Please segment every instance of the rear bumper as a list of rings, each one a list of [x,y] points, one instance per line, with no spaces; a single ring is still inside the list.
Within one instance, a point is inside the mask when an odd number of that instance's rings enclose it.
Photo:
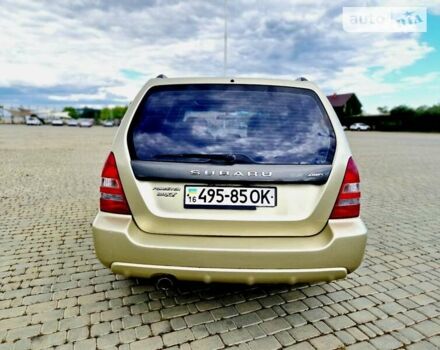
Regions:
[[[330,220],[326,226],[319,234],[309,237],[226,237],[170,235],[152,234],[141,231],[136,225],[131,216],[99,212],[93,223],[93,234],[96,253],[101,262],[116,273],[128,276],[147,277],[164,274],[174,275],[178,279],[212,282],[263,283],[292,283],[319,281],[326,281],[343,278],[358,267],[362,261],[365,249],[367,229],[360,218],[337,220]]]

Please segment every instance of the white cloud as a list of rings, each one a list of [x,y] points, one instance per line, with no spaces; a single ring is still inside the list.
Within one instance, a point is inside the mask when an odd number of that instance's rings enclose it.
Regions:
[[[423,75],[415,76],[408,76],[401,79],[402,82],[407,83],[409,84],[407,85],[418,85],[427,83],[432,82],[440,78],[440,72],[431,72]]]
[[[0,55],[0,87],[23,86],[33,90],[52,89],[47,95],[50,101],[101,101],[105,103],[132,99],[144,82],[138,79],[128,79],[121,71],[128,69],[143,73],[146,78],[162,73],[172,76],[222,75],[223,65],[223,0],[161,1],[58,1],[3,0],[0,9],[0,41],[2,48]],[[367,33],[363,34],[343,32],[340,18],[343,5],[347,5],[348,1],[276,0],[271,1],[247,0],[233,1],[229,0],[229,74],[244,76],[275,76],[289,78],[305,76],[314,80],[328,92],[355,91],[365,95],[396,91],[396,86],[385,81],[386,74],[411,65],[431,52],[432,48],[421,42],[418,34]],[[385,2],[381,5],[394,5],[392,0]],[[430,10],[439,11],[437,5]],[[373,75],[370,70],[375,67]]]
[[[58,101],[68,101],[75,102],[93,100],[100,100],[104,101],[108,98],[107,95],[106,91],[102,88],[100,88],[97,93],[84,94],[82,93],[75,94],[61,95],[49,95],[48,98],[49,100]]]
[[[405,7],[426,7],[428,11],[434,14],[440,14],[440,4],[438,1],[428,0],[383,0],[380,2],[380,6],[384,6]]]

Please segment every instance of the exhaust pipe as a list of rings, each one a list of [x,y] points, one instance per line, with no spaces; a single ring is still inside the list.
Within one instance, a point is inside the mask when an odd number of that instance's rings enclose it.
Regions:
[[[172,276],[164,275],[157,278],[155,285],[158,290],[165,291],[169,290],[173,288],[175,283],[175,278]]]

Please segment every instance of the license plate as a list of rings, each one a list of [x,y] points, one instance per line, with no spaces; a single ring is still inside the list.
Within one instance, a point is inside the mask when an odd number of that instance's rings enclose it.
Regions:
[[[248,209],[250,210],[259,207],[275,207],[277,202],[277,192],[275,187],[236,187],[230,186],[226,187],[214,186],[185,185],[184,207],[194,209]]]

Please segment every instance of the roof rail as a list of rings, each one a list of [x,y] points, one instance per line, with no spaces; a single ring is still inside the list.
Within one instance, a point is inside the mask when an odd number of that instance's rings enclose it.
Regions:
[[[168,77],[164,74],[160,74],[155,78],[158,78],[163,79]]]
[[[303,78],[302,76],[295,79],[297,81],[308,81],[308,79],[304,77]]]

